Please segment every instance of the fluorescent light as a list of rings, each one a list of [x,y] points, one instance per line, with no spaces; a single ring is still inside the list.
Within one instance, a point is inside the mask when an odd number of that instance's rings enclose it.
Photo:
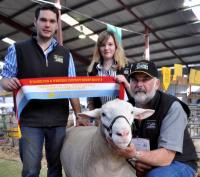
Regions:
[[[190,7],[195,6],[200,4],[200,0],[185,0],[184,2],[184,6],[189,6]]]
[[[75,30],[76,29],[81,32],[85,34],[86,35],[92,34],[94,32],[85,26],[83,25],[77,25],[79,26],[75,26]]]
[[[86,38],[86,35],[84,33],[80,33],[79,38],[82,39]]]
[[[17,41],[15,41],[11,39],[6,37],[7,38],[3,38],[2,41],[11,45],[15,43]]]
[[[98,38],[98,35],[96,34],[92,34],[94,35],[90,35],[89,38],[96,42],[97,42]]]
[[[192,8],[193,13],[195,14],[199,21],[200,19],[200,6],[199,6]]]
[[[78,31],[82,33],[79,36],[79,38],[83,39],[84,38],[88,35],[90,35],[89,37],[91,39],[95,41],[96,42],[98,38],[98,36],[99,35],[95,34],[92,33],[95,33],[94,32],[85,26],[81,24],[82,25],[77,25],[80,23],[77,20],[70,16],[66,14],[62,14],[64,15],[61,15],[61,20],[71,26],[75,26],[74,28]],[[92,34],[94,35],[92,35],[90,34]]]
[[[70,25],[71,26],[75,26],[73,25],[79,24],[79,22],[70,16],[66,14],[62,14],[64,15],[61,15],[61,20]]]
[[[184,6],[191,7],[191,9],[199,21],[200,19],[200,0],[185,0],[184,5]]]
[[[83,25],[81,25],[79,30],[81,31],[80,35],[79,36],[80,39],[82,39],[86,38],[86,36],[84,32],[83,31]]]

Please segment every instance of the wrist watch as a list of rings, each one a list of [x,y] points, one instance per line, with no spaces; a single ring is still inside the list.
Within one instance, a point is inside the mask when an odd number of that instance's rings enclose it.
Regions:
[[[138,160],[141,155],[141,152],[140,151],[136,151],[135,156],[136,159]]]
[[[141,157],[141,152],[140,151],[136,151],[135,156],[134,157],[129,159],[130,160],[135,161],[139,160],[140,155]]]

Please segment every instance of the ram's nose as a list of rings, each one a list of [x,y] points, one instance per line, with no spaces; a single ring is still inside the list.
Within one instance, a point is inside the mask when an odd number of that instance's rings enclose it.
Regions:
[[[124,131],[117,132],[117,135],[120,136],[125,137],[129,135],[129,131],[128,130],[124,130]]]

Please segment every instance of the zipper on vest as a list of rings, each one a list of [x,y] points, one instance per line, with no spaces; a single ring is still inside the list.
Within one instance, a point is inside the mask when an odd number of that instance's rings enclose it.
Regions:
[[[46,67],[48,67],[48,59],[46,57]]]

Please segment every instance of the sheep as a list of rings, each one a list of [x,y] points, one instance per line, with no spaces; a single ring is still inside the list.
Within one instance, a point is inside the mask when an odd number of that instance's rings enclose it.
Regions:
[[[112,151],[111,146],[109,146],[107,139],[111,138],[114,144],[119,147],[123,148],[127,147],[130,143],[132,138],[131,127],[134,118],[139,119],[143,119],[153,114],[155,112],[152,110],[146,110],[139,108],[134,107],[129,103],[122,100],[116,99],[103,105],[101,109],[97,109],[83,113],[79,114],[79,116],[84,117],[86,116],[91,117],[100,118],[100,123],[98,127],[94,126],[77,127],[73,127],[67,130],[66,135],[61,152],[61,162],[67,177],[132,177],[136,177],[134,169],[127,162],[125,158],[118,155]]]

